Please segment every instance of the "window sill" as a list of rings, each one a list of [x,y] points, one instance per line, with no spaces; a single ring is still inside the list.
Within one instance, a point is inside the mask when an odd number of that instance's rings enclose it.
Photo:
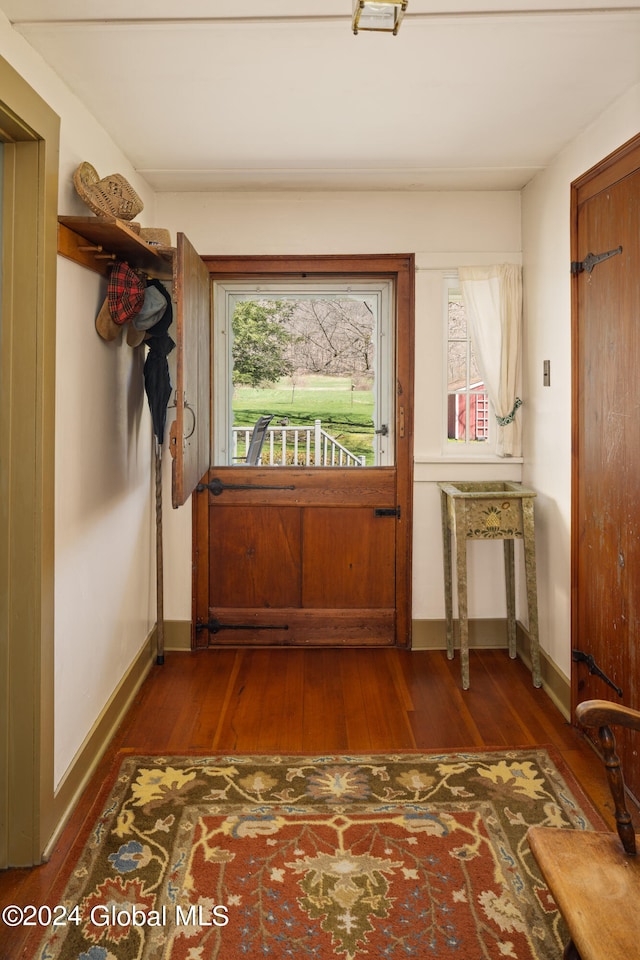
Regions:
[[[495,455],[471,456],[460,456],[456,457],[448,456],[428,456],[424,457],[418,456],[414,458],[414,464],[462,464],[469,465],[492,464],[492,465],[501,464],[507,466],[514,464],[520,464],[524,463],[524,457],[502,457]]]
[[[414,481],[418,483],[423,482],[434,482],[470,480],[508,480],[521,482],[523,469],[523,457],[502,458],[494,455],[481,458],[418,456],[414,458]]]

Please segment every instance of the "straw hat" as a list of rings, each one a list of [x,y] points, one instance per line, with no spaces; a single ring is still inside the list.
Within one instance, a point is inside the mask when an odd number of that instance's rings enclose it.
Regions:
[[[91,210],[99,216],[110,215],[123,220],[133,220],[143,209],[143,204],[140,198],[125,178],[119,174],[113,174],[101,179],[93,166],[87,162],[82,162],[73,174],[73,182],[78,194]]]
[[[169,230],[165,228],[142,227],[140,231],[140,237],[148,244],[156,246],[171,246],[171,235]]]

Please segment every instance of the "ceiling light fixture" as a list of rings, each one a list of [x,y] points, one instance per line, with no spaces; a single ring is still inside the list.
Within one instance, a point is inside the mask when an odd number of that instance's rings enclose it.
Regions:
[[[353,0],[353,16],[352,23],[353,33],[356,34],[360,31],[366,31],[389,32],[396,36],[408,4],[408,0]]]

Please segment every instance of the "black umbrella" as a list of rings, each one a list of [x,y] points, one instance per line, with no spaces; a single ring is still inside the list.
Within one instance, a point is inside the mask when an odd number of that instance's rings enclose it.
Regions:
[[[161,319],[147,331],[145,341],[148,351],[144,366],[144,383],[152,420],[155,442],[156,531],[157,591],[157,664],[164,664],[163,570],[162,517],[162,448],[166,423],[168,401],[172,391],[167,357],[176,345],[167,332],[172,323],[173,317],[171,298],[162,284],[157,279],[150,279],[148,283],[157,287],[167,301],[167,307]]]
[[[162,284],[157,279],[151,279],[148,283],[157,287],[167,301],[167,307],[161,319],[147,331],[145,341],[148,351],[144,366],[144,376],[145,388],[152,419],[154,434],[158,443],[163,444],[168,402],[171,394],[171,384],[167,358],[176,345],[167,332],[173,321],[173,316],[171,298]]]

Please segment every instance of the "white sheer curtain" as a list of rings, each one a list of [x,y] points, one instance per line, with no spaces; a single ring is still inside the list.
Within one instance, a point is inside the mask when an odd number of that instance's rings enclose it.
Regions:
[[[460,267],[458,271],[470,336],[476,356],[498,424],[497,454],[505,457],[521,455],[521,414],[518,410],[522,403],[519,394],[521,386],[522,271],[519,265],[502,264],[488,267]]]

